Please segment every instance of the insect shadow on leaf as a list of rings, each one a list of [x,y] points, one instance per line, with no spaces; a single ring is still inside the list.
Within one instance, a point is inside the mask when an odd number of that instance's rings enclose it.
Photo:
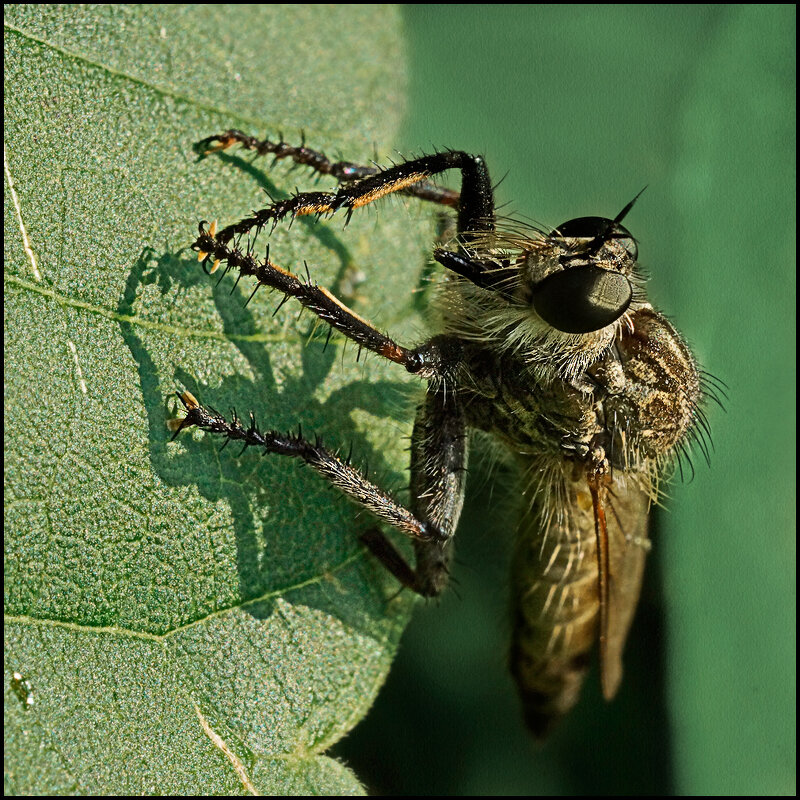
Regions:
[[[193,486],[211,503],[224,499],[229,506],[235,539],[240,598],[244,603],[330,571],[361,552],[356,532],[373,524],[367,515],[359,514],[355,535],[321,537],[313,549],[299,545],[297,527],[305,517],[297,510],[304,504],[304,495],[319,497],[321,486],[314,476],[283,460],[254,458],[231,447],[220,453],[218,442],[182,437],[183,448],[168,448],[172,436],[164,422],[174,411],[174,396],[165,409],[166,386],[181,384],[213,404],[227,409],[233,397],[244,408],[269,408],[271,418],[289,427],[297,424],[297,409],[302,407],[305,430],[324,429],[333,418],[355,452],[370,463],[372,471],[391,483],[402,486],[402,476],[391,470],[352,420],[350,412],[358,408],[378,418],[401,418],[409,388],[399,383],[358,379],[332,392],[323,402],[313,396],[336,366],[338,354],[336,347],[325,347],[325,338],[313,333],[313,322],[297,337],[298,343],[307,343],[300,351],[299,369],[283,375],[278,387],[269,348],[280,335],[264,332],[264,325],[246,305],[242,288],[223,284],[213,287],[213,302],[223,324],[224,334],[186,328],[182,322],[159,331],[139,324],[142,294],[155,286],[162,300],[160,307],[181,310],[190,291],[207,282],[195,259],[186,255],[185,250],[157,252],[147,247],[133,264],[117,307],[122,335],[135,361],[146,414],[151,464],[155,473],[169,486]],[[237,373],[227,376],[219,385],[209,386],[161,354],[173,352],[184,339],[194,337],[216,343],[224,339],[245,358],[253,378]],[[337,284],[347,279],[353,258],[333,231],[322,226],[308,226],[314,236],[339,260]],[[261,173],[241,158],[225,156],[231,166],[269,186],[271,193],[279,194]],[[332,519],[347,520],[352,513],[333,490],[326,491],[338,512]],[[370,613],[380,613],[386,598],[376,588]],[[347,623],[359,627],[367,622],[356,613]],[[269,603],[265,609],[250,605],[250,613],[269,614]],[[341,615],[341,604],[323,609]],[[164,346],[174,336],[175,347]],[[374,565],[366,564],[370,572],[376,572]]]

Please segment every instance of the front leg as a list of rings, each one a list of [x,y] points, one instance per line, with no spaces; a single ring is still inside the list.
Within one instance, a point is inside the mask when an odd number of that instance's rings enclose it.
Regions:
[[[449,566],[452,556],[452,541],[463,507],[468,449],[467,429],[464,414],[456,395],[430,391],[418,410],[411,442],[411,508],[417,517],[425,520],[443,534],[443,538],[437,541],[414,540],[416,566],[413,570],[384,534],[377,530],[371,531],[362,538],[371,551],[403,585],[426,597],[436,596],[446,587],[449,577]]]
[[[275,161],[288,158],[298,165],[307,166],[320,175],[330,175],[341,183],[350,182],[372,176],[382,171],[379,167],[362,165],[346,161],[332,161],[323,152],[307,147],[304,140],[297,146],[293,146],[282,140],[274,142],[267,138],[260,140],[237,129],[231,129],[221,134],[210,136],[199,142],[197,146],[203,156],[240,144],[245,149],[253,151],[257,156],[272,155]],[[405,187],[401,192],[424,200],[453,208],[459,208],[459,192],[427,182],[421,182]]]
[[[420,196],[424,198],[429,186],[428,180],[448,170],[457,169],[461,172],[462,182],[458,205],[458,232],[462,239],[462,248],[473,235],[481,236],[495,228],[495,215],[493,191],[487,167],[482,157],[461,151],[444,151],[382,169],[361,179],[343,183],[336,192],[304,192],[287,199],[278,201],[219,231],[216,238],[222,245],[234,240],[238,241],[254,232],[256,236],[264,227],[273,227],[286,218],[290,221],[299,216],[319,216],[332,214],[343,208],[348,216],[355,210],[396,192],[407,192],[422,184],[424,190]],[[198,249],[199,240],[192,247]]]

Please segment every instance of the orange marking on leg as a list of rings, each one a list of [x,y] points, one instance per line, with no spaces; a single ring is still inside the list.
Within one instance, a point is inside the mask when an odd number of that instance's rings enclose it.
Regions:
[[[187,390],[182,393],[180,397],[186,408],[189,410],[199,407],[199,403],[193,394]]]
[[[299,281],[300,279],[293,273],[285,269],[270,261],[268,261],[266,266],[271,269],[286,276],[293,278]]]
[[[226,137],[224,138],[218,138],[217,142],[208,146],[207,147],[204,152],[205,155],[211,154],[220,150],[225,150],[237,142],[236,137]]]
[[[328,290],[323,287],[318,287],[318,290],[348,314],[363,324],[369,327],[374,327],[372,324],[357,314],[343,303]]]
[[[298,207],[293,213],[294,215],[299,216],[332,212],[333,210],[330,204],[318,204]]]
[[[353,208],[361,207],[377,200],[389,194],[400,191],[408,186],[419,182],[425,179],[427,175],[423,173],[415,173],[377,188],[366,194],[355,199],[352,204]]]
[[[403,348],[393,343],[386,344],[380,350],[380,355],[396,363],[403,364],[406,360],[406,354]]]
[[[600,611],[599,618],[599,643],[601,670],[601,687],[605,700],[612,699],[618,686],[612,684],[606,667],[608,656],[608,639],[610,604],[609,542],[605,512],[605,501],[608,491],[609,476],[590,470],[587,479],[594,509],[595,532],[597,545],[598,577],[598,591]]]

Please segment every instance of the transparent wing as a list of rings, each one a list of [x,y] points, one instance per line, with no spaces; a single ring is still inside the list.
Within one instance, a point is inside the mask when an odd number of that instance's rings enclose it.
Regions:
[[[622,654],[640,594],[645,561],[650,545],[647,532],[650,497],[636,483],[619,476],[609,485],[592,490],[595,515],[595,527],[598,539],[598,564],[600,572],[600,642],[601,680],[604,697],[609,700],[616,694],[622,678]]]

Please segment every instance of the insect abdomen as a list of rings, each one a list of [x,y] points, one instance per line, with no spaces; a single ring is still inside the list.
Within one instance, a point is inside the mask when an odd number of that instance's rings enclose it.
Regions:
[[[558,503],[549,516],[546,509],[538,508],[520,532],[513,561],[512,575],[513,628],[510,658],[511,671],[516,681],[527,725],[536,736],[543,737],[558,719],[569,711],[577,701],[597,637],[599,620],[598,569],[594,523],[591,497],[583,482],[566,484],[566,502]]]

